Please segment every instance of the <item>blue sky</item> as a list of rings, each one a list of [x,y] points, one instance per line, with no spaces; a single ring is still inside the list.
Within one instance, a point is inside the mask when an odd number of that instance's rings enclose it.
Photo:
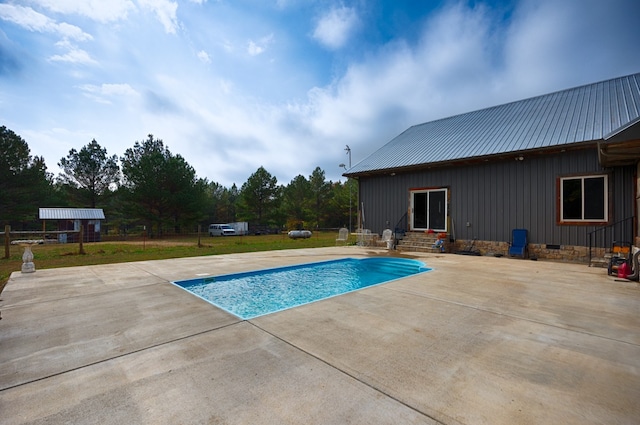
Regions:
[[[27,140],[32,154],[44,156],[50,172],[59,174],[57,164],[72,148],[80,149],[95,138],[112,155],[122,156],[127,148],[151,134],[164,141],[172,153],[182,155],[200,176],[227,186],[242,185],[261,165],[285,185],[298,175],[308,176],[319,165],[330,180],[344,180],[339,164],[348,162],[344,146],[351,146],[353,166],[411,125],[580,85],[640,72],[640,4],[635,0],[511,0],[496,1],[322,0],[0,0],[0,122]]]

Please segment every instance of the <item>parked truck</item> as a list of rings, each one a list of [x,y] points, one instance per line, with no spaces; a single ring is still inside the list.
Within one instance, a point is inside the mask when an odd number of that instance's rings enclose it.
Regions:
[[[210,236],[230,236],[237,235],[235,231],[232,227],[227,224],[210,224],[208,232]]]
[[[235,230],[235,234],[238,235],[247,235],[248,233],[248,222],[234,222],[232,223],[228,223],[229,226]]]

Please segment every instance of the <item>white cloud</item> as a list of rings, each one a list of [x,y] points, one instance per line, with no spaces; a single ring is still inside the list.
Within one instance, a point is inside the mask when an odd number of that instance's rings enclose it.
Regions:
[[[106,83],[101,85],[92,85],[88,84],[79,87],[89,92],[96,93],[109,96],[137,96],[140,94],[128,84],[124,83],[114,83],[110,84]]]
[[[347,133],[356,147],[373,139],[383,142],[411,125],[479,107],[496,98],[491,91],[492,72],[486,48],[490,38],[490,23],[482,9],[469,10],[460,6],[453,6],[444,10],[425,23],[422,37],[414,46],[405,41],[394,41],[361,63],[352,63],[344,75],[328,87],[315,88],[310,91],[308,104],[290,106],[310,128],[312,133],[329,140],[339,140]]]
[[[228,40],[224,40],[219,43],[221,48],[227,52],[229,53],[233,52],[234,48],[234,46],[232,42]]]
[[[274,38],[273,34],[270,34],[257,41],[250,40],[247,45],[247,53],[252,56],[260,55],[265,52],[268,46],[273,42]]]
[[[87,17],[98,22],[106,23],[128,19],[129,13],[138,9],[132,0],[30,0],[35,4],[56,13],[71,15],[74,14]],[[167,33],[174,34],[179,26],[177,18],[177,14],[178,2],[170,0],[136,0],[141,8],[152,12],[161,23]],[[14,8],[31,9],[18,6],[14,6]],[[194,2],[202,4],[202,0]],[[42,15],[43,18],[49,19]]]
[[[202,50],[197,53],[198,60],[199,59],[204,63],[211,63],[211,60],[209,55],[206,51]]]
[[[93,139],[98,139],[99,136],[94,133],[81,130],[71,130],[61,127],[54,127],[41,130],[26,130],[20,135],[26,140],[28,140],[31,148],[32,141],[38,141],[41,147],[38,151],[37,155],[45,156],[46,159],[47,171],[54,173],[63,171],[55,166],[59,162],[61,158],[65,157],[72,148],[77,150],[88,143]]]
[[[258,45],[253,41],[248,41],[247,51],[249,55],[254,56],[258,55],[264,52],[264,47]]]
[[[331,84],[310,89],[306,100],[281,105],[258,101],[248,95],[241,80],[218,78],[216,84],[205,78],[201,81],[165,80],[154,90],[177,102],[173,114],[163,114],[159,122],[150,109],[140,116],[140,122],[147,124],[148,129],[180,152],[200,175],[228,186],[234,182],[242,184],[250,174],[262,165],[285,185],[298,174],[309,174],[317,165],[326,170],[328,178],[338,178],[340,171],[336,164],[344,161],[344,144],[352,147],[354,164],[412,125],[431,120],[523,98],[523,89],[516,85],[503,85],[504,81],[514,81],[512,75],[516,69],[521,79],[534,78],[512,63],[504,42],[495,42],[504,36],[506,30],[496,25],[501,20],[485,7],[469,9],[458,4],[441,10],[423,23],[422,34],[417,41],[396,40],[367,55],[365,60],[350,63],[345,72]],[[563,74],[575,73],[577,64],[566,64],[561,55],[552,57]],[[554,21],[553,28],[543,29],[558,34],[557,29],[568,25],[567,17]],[[526,96],[546,93],[547,89],[542,88]],[[521,33],[513,26],[514,37]],[[593,76],[590,81],[597,81],[598,76]],[[545,57],[538,58],[549,63]]]
[[[164,27],[165,31],[170,34],[175,34],[178,28],[177,11],[178,3],[170,0],[138,0],[138,3],[144,8],[151,10]]]
[[[85,96],[99,103],[110,104],[112,103],[112,99],[133,98],[139,98],[139,93],[128,84],[124,83],[116,84],[110,84],[106,83],[101,85],[86,84],[78,87],[82,90]]]
[[[90,68],[51,66],[48,74],[33,79],[41,84],[3,87],[3,91],[28,91],[34,102],[19,108],[2,104],[0,112],[14,129],[27,138],[34,154],[45,155],[50,166],[72,148],[79,148],[94,138],[117,155],[150,133],[164,140],[174,153],[182,154],[201,176],[228,186],[242,183],[261,165],[285,184],[298,174],[308,175],[317,165],[326,170],[328,180],[341,178],[338,164],[345,161],[344,144],[351,146],[355,164],[411,125],[572,86],[575,81],[591,82],[638,71],[638,57],[628,53],[636,50],[637,29],[621,0],[614,0],[616,12],[599,0],[559,3],[555,0],[518,0],[508,16],[488,5],[468,8],[469,2],[453,3],[414,23],[416,31],[392,33],[393,41],[362,51],[357,60],[340,53],[334,62],[327,51],[317,55],[317,42],[333,50],[357,41],[355,31],[368,29],[355,10],[343,7],[334,8],[315,22],[314,40],[295,32],[301,25],[274,29],[279,23],[239,7],[233,17],[251,22],[240,29],[236,22],[216,22],[223,7],[185,7],[184,23],[177,21],[177,2],[141,0],[136,3],[152,20],[164,16],[162,32],[181,32],[156,50],[157,34],[141,25],[140,14],[129,11],[130,22],[107,26],[94,25],[95,49],[82,50],[77,45],[91,37],[77,27],[65,30],[62,25],[28,8],[20,8],[19,18],[13,17],[19,7],[0,4],[0,20],[20,23],[28,30],[55,34],[45,48],[62,38],[51,60],[102,65]],[[264,55],[274,49],[272,29],[284,47],[278,51],[276,66],[265,67],[258,61],[247,61],[246,55]],[[283,0],[277,4],[301,15],[317,7],[318,2]],[[67,85],[72,72],[79,76],[75,88],[82,95],[75,97]],[[68,128],[69,136],[45,132],[51,127]],[[186,11],[206,11],[212,16],[188,16]],[[98,81],[125,81],[130,84],[94,84]],[[40,95],[49,87],[56,92],[50,97]],[[259,39],[245,31],[269,35]]]
[[[603,69],[616,70],[610,77],[639,72],[632,53],[637,50],[637,18],[640,14],[640,7],[636,1],[616,0],[605,2],[597,0],[583,0],[579,2],[563,2],[523,0],[515,11],[510,29],[506,34],[504,55],[506,68],[503,83],[505,87],[510,86],[519,88],[523,97],[547,91],[549,87],[560,89],[597,81],[597,76]],[[621,55],[626,50],[629,54]]]
[[[76,14],[88,17],[96,21],[105,23],[125,19],[130,11],[134,10],[135,6],[131,0],[33,0],[32,3],[37,4],[54,12],[65,14]]]
[[[79,27],[65,23],[61,23],[56,25],[56,29],[58,33],[62,36],[67,39],[72,39],[78,41],[86,41],[93,40],[93,37],[80,29]]]
[[[77,64],[88,65],[94,65],[98,63],[84,50],[77,48],[73,46],[69,46],[68,50],[65,54],[59,55],[53,55],[48,59],[55,62],[65,62]]]
[[[355,9],[342,6],[337,8],[332,9],[319,19],[313,33],[313,38],[325,46],[331,49],[339,49],[347,42],[349,37],[360,22]]]
[[[583,5],[564,6],[554,15],[557,2],[549,1],[532,12],[516,10],[514,22],[504,21],[497,11],[483,7],[467,8],[461,4],[446,6],[424,22],[422,37],[414,44],[407,40],[397,40],[383,47],[360,62],[350,64],[345,73],[328,86],[312,88],[309,92],[307,102],[288,104],[284,124],[307,141],[307,149],[316,161],[321,161],[327,146],[339,146],[345,142],[353,148],[354,164],[412,125],[574,86],[577,75],[586,83],[622,75],[619,64],[633,48],[633,41],[625,41],[626,48],[608,54],[609,61],[585,70],[584,63],[596,63],[595,52],[587,53],[591,46],[621,43],[615,36],[606,41],[591,41],[583,47],[585,37],[597,40],[602,36],[596,23],[618,20],[618,26],[626,21],[620,15],[614,20],[604,6],[594,8],[594,13],[584,19],[585,23],[575,24],[576,8],[582,11]],[[524,2],[521,7],[531,7],[540,1]],[[604,27],[602,32],[616,32]]]
[[[36,32],[56,34],[67,39],[73,39],[79,41],[84,41],[91,40],[92,36],[86,33],[76,26],[65,23],[59,23],[40,13],[35,11],[29,7],[17,6],[6,4],[0,4],[0,19],[11,22],[31,31]]]

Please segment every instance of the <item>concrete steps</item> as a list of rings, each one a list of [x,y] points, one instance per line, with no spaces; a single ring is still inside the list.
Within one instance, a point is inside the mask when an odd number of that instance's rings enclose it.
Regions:
[[[595,267],[608,268],[608,267],[610,263],[611,259],[614,255],[612,252],[606,252],[603,257],[593,257],[591,260],[590,267]]]
[[[440,248],[433,248],[437,240],[437,233],[413,232],[407,232],[403,239],[399,240],[397,244],[396,249],[400,251],[413,252],[418,252],[437,253],[442,252]],[[445,238],[445,251],[449,242]]]
[[[592,258],[591,261],[590,267],[592,267],[607,268],[609,264],[610,259],[608,258]]]

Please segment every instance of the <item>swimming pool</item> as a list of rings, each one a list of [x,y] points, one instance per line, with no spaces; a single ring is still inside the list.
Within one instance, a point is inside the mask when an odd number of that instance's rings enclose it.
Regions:
[[[312,302],[431,270],[420,261],[398,258],[370,258],[360,259],[347,258],[342,259],[248,272],[177,281],[172,283],[221,308],[245,320]]]

